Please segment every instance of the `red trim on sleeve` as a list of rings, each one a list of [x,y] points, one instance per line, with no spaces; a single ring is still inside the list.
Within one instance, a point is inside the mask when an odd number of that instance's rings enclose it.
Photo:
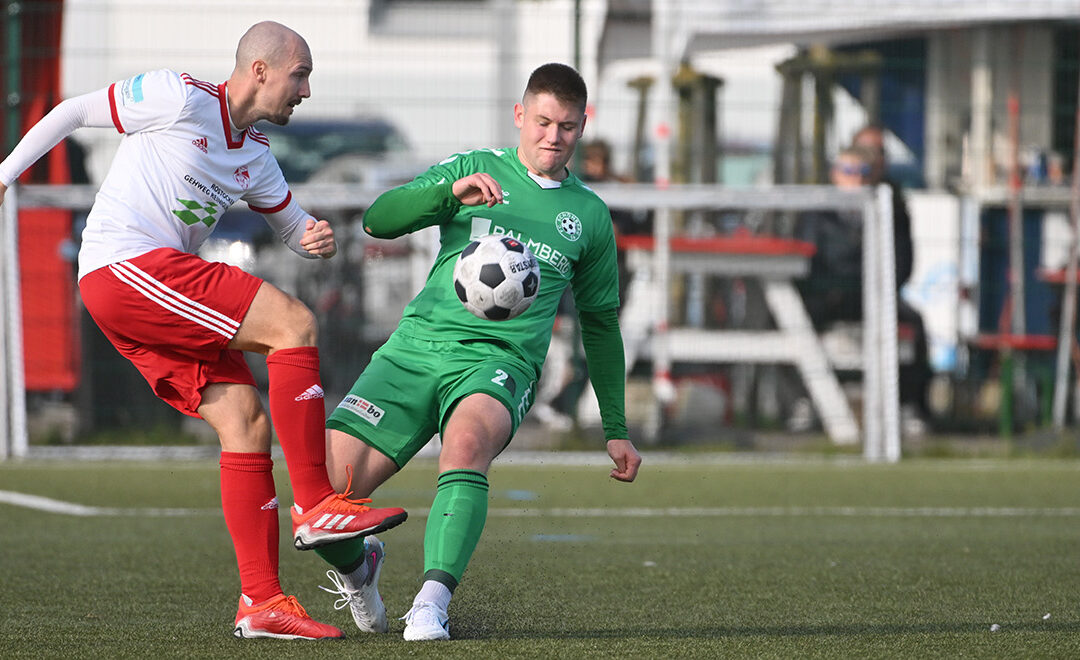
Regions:
[[[114,94],[116,83],[110,85],[108,92],[108,96],[110,107],[111,117],[115,127],[119,133],[124,134],[125,132],[120,120]]]
[[[282,202],[275,206],[270,208],[265,208],[257,207],[249,203],[249,207],[252,211],[265,214],[278,212],[284,209],[291,201],[291,191],[289,191],[286,197]]]
[[[243,146],[247,131],[242,132],[238,141],[234,141],[232,137],[229,113],[228,109],[227,100],[226,83],[224,82],[218,86],[218,93],[223,131],[228,149],[237,149]]]

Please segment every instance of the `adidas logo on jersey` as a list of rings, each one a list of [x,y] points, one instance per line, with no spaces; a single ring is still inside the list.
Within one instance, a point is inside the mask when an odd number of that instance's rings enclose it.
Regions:
[[[317,384],[310,387],[301,394],[295,397],[295,401],[301,401],[315,399],[320,399],[324,398],[324,390]]]
[[[192,140],[192,144],[198,148],[204,153],[208,153],[208,141],[206,137],[203,137]]]

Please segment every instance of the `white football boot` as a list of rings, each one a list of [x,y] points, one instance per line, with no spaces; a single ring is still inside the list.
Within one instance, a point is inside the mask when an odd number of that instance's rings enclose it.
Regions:
[[[437,641],[450,639],[448,613],[437,604],[425,601],[415,602],[406,615],[402,619],[407,623],[402,636],[407,641]]]
[[[327,587],[320,585],[320,589],[339,596],[334,606],[337,611],[349,606],[354,621],[359,629],[364,632],[383,633],[388,632],[388,621],[385,606],[378,590],[378,580],[385,557],[384,544],[372,535],[365,538],[365,562],[353,573],[340,575],[332,570],[327,572],[327,576],[331,581],[334,587]],[[362,581],[358,579],[366,567],[366,577]]]

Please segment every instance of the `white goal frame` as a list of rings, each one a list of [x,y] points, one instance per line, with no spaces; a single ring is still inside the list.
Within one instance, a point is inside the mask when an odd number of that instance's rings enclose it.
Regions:
[[[861,430],[850,415],[822,416],[829,436],[837,445],[861,442],[866,460],[894,462],[900,460],[899,403],[895,268],[891,192],[887,186],[847,192],[831,186],[771,186],[739,188],[699,184],[657,186],[649,184],[596,184],[591,187],[614,209],[651,209],[654,214],[654,245],[650,275],[659,294],[653,304],[649,345],[657,384],[662,387],[663,376],[669,373],[673,355],[669,321],[672,262],[671,243],[671,212],[719,209],[796,212],[814,210],[856,211],[863,215],[864,319],[862,355],[864,404]],[[19,294],[18,209],[39,207],[84,211],[92,204],[96,188],[84,185],[14,185],[8,190],[0,216],[0,278],[0,308],[4,318],[3,353],[0,367],[0,460],[31,455],[27,434],[25,382],[23,376],[21,303]],[[301,184],[292,188],[301,204],[327,209],[368,207],[380,191],[339,184]],[[790,362],[799,367],[805,381],[810,373],[826,368],[831,376],[832,365],[819,361],[799,360],[798,351],[788,350],[758,357],[763,362]],[[774,311],[790,302],[790,290],[778,288],[766,292]],[[789,331],[805,331],[806,320],[796,315]],[[814,402],[819,406],[835,397],[828,393]]]

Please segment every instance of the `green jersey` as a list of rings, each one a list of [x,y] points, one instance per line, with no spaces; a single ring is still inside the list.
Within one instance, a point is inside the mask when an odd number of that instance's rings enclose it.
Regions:
[[[437,199],[436,210],[402,227],[401,219],[410,214],[416,219],[416,209],[394,208],[395,204],[373,205],[368,214],[397,216],[401,234],[432,225],[440,226],[440,250],[423,289],[406,307],[398,332],[425,339],[493,340],[516,352],[539,372],[546,355],[559,302],[567,286],[572,286],[576,307],[585,312],[613,309],[618,306],[618,277],[615,240],[610,214],[604,202],[572,174],[560,182],[532,176],[519,159],[516,148],[501,150],[487,149],[452,155],[402,187],[403,192],[427,188]],[[538,297],[526,311],[514,319],[496,322],[479,318],[467,311],[455,294],[452,276],[457,257],[470,242],[487,234],[508,235],[527,245],[539,262],[541,274]],[[504,202],[494,207],[461,205],[453,196],[449,186],[458,179],[479,172],[489,173],[502,187]]]

